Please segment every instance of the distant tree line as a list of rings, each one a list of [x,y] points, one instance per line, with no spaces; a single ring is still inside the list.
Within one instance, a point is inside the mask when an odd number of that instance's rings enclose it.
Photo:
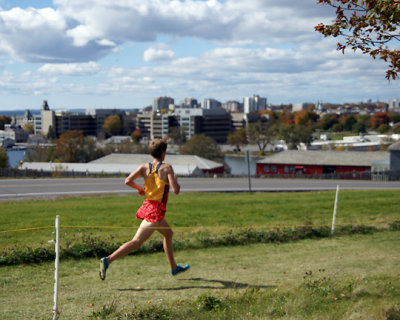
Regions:
[[[311,109],[294,112],[287,111],[283,112],[261,111],[261,120],[249,123],[245,128],[239,128],[227,136],[228,143],[237,147],[249,144],[257,144],[261,155],[265,152],[267,145],[276,140],[284,140],[289,149],[294,149],[301,143],[310,144],[314,138],[315,132],[347,132],[357,134],[367,132],[371,130],[381,133],[400,133],[400,125],[392,127],[391,124],[400,123],[400,114],[387,112],[379,112],[372,115],[362,114],[347,114],[339,115],[335,113],[330,113],[320,116]],[[83,135],[82,131],[75,130],[63,133],[58,139],[53,140],[54,144],[46,147],[38,146],[28,148],[24,161],[32,162],[69,162],[86,163],[112,153],[148,153],[148,145],[140,143],[142,136],[141,131],[133,127],[130,140],[125,140],[118,143],[108,142],[101,144],[95,138]],[[196,155],[216,161],[222,161],[223,155],[219,146],[213,139],[203,134],[199,134],[187,139],[184,127],[169,128],[169,141],[179,146],[179,153]],[[105,119],[104,128],[108,136],[113,136],[122,133],[123,128],[120,117],[115,114]],[[0,166],[8,166],[8,158],[6,152],[0,151]],[[8,116],[0,116],[0,126],[3,126],[11,121]]]
[[[310,110],[304,110],[296,112],[273,112],[265,111],[261,113],[265,116],[260,121],[253,123],[249,123],[246,128],[241,128],[228,135],[228,143],[232,145],[245,145],[249,143],[257,144],[261,153],[265,151],[266,146],[274,140],[284,140],[289,149],[295,149],[299,143],[303,143],[307,145],[311,143],[315,132],[346,132],[358,134],[367,132],[371,130],[381,134],[388,133],[400,133],[400,124],[392,128],[390,124],[400,123],[400,114],[395,113],[379,112],[372,115],[362,114],[347,114],[339,115],[335,113],[329,113],[321,116]]]

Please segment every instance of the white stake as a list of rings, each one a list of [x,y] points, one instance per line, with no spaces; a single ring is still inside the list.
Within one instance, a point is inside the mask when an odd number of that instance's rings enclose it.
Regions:
[[[335,199],[333,215],[332,225],[332,229],[331,231],[332,235],[334,235],[334,231],[336,216],[337,206],[339,190],[339,185],[337,185],[336,195]]]
[[[250,166],[250,151],[248,150],[246,150],[246,160],[248,167],[248,178],[249,192],[253,191],[251,189],[251,183]]]
[[[57,214],[55,222],[56,231],[55,252],[55,274],[54,293],[54,297],[53,316],[53,320],[59,319],[58,318],[59,313],[58,306],[58,281],[59,261],[59,217]]]

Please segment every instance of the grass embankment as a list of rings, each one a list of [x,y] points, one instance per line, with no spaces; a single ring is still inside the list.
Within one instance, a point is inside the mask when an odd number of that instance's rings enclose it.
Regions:
[[[256,244],[192,250],[180,250],[176,252],[178,262],[189,263],[193,266],[189,272],[174,278],[170,276],[163,253],[127,257],[112,265],[104,282],[98,279],[98,259],[62,260],[60,268],[60,299],[61,319],[80,319],[90,317],[96,319],[249,319],[285,318],[290,319],[397,319],[400,315],[400,273],[398,267],[400,260],[400,243],[398,230],[367,234],[276,244]],[[264,230],[309,224],[330,226],[335,192],[316,193],[246,194],[184,194],[170,197],[167,216],[170,224],[175,227],[175,238],[180,241],[202,234],[213,236],[233,228],[250,227]],[[100,226],[94,229],[62,227],[62,245],[80,241],[84,235],[107,237],[112,233],[117,241],[129,239],[136,230],[128,229],[107,230],[107,226],[131,227],[139,224],[134,219],[134,213],[142,199],[136,196],[130,197],[108,197],[70,198],[57,200],[1,203],[0,230],[10,230],[54,225],[55,214],[61,215],[61,226]],[[51,319],[54,263],[48,263],[0,267],[0,319]],[[386,224],[381,221],[399,221],[400,204],[398,200],[400,191],[341,191],[339,198],[337,223],[345,225],[349,223],[380,227]],[[38,247],[53,237],[51,228],[38,230],[1,233],[1,247],[25,246]]]
[[[170,197],[168,205],[167,220],[176,232],[177,238],[201,231],[215,234],[233,229],[249,227],[262,230],[279,228],[281,229],[310,224],[318,226],[331,224],[335,196],[335,192],[309,192],[305,193],[188,193]],[[125,241],[133,235],[140,221],[135,218],[135,214],[143,199],[136,195],[131,196],[109,196],[70,198],[49,200],[2,202],[0,220],[1,251],[6,247],[15,245],[37,247],[51,239],[56,215],[60,215],[62,241],[75,241],[84,235],[90,234],[106,238],[112,235],[116,241]],[[383,221],[394,221],[399,219],[400,205],[400,190],[376,190],[372,191],[340,191],[337,212],[337,225],[358,224],[381,226]],[[20,229],[36,228],[51,227],[43,229],[3,233],[3,231]]]

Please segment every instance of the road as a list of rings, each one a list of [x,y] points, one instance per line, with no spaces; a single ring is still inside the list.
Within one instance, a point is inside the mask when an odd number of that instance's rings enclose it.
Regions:
[[[95,194],[126,194],[133,193],[136,191],[124,185],[124,178],[67,178],[63,179],[6,179],[0,180],[0,200],[3,201],[21,199],[30,199],[54,197],[67,196],[75,196]],[[389,182],[379,181],[343,180],[324,180],[302,179],[279,179],[251,178],[251,191],[264,192],[273,192],[316,191],[335,190],[338,184],[341,190],[390,189],[400,189],[400,181],[393,181]],[[249,183],[247,178],[180,178],[181,192],[240,192],[249,191]],[[137,183],[144,183],[140,178]]]

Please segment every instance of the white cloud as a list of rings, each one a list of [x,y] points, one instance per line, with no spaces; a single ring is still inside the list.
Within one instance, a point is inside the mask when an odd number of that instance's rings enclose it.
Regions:
[[[20,58],[26,61],[39,62],[79,62],[96,60],[109,54],[117,47],[126,42],[155,41],[160,34],[176,37],[196,37],[202,39],[239,43],[266,44],[288,42],[297,43],[309,38],[317,39],[317,35],[313,30],[313,26],[321,21],[319,15],[309,16],[309,11],[319,14],[325,12],[312,0],[298,2],[270,0],[264,1],[251,0],[247,1],[229,0],[222,3],[214,0],[205,1],[135,0],[116,0],[112,1],[100,0],[58,0],[54,2],[55,8],[36,9],[32,8],[23,9],[15,8],[8,11],[0,11],[0,29],[5,31],[0,35],[0,49]],[[158,53],[149,51],[146,55],[150,58],[167,57],[171,58],[171,52]]]
[[[174,58],[175,54],[172,50],[160,49],[152,47],[151,47],[144,52],[143,56],[143,60],[147,62],[157,61],[162,60],[169,60]]]
[[[97,73],[102,69],[98,63],[92,61],[87,63],[76,63],[54,64],[46,64],[39,68],[38,72],[50,75],[66,75],[70,76],[71,75],[75,76],[88,75],[92,75]]]
[[[362,55],[349,52],[343,55],[335,50],[337,39],[324,38],[313,29],[319,22],[331,20],[334,15],[332,8],[320,5],[314,0],[228,0],[224,1],[166,0],[54,0],[53,8],[0,10],[0,56],[5,57],[0,74],[0,92],[20,94],[39,93],[54,93],[76,95],[108,95],[119,98],[121,94],[138,97],[149,101],[156,95],[175,95],[177,99],[189,95],[199,98],[213,96],[219,99],[235,99],[255,93],[270,96],[278,102],[308,100],[321,95],[340,102],[343,96],[347,97],[366,94],[373,91],[385,94],[398,87],[397,81],[389,85],[384,79],[385,63]],[[37,72],[22,75],[18,69],[24,62],[38,63]],[[63,76],[80,76],[79,81],[66,80]],[[5,59],[16,61],[14,66],[7,64]],[[154,64],[143,62],[159,62]]]

